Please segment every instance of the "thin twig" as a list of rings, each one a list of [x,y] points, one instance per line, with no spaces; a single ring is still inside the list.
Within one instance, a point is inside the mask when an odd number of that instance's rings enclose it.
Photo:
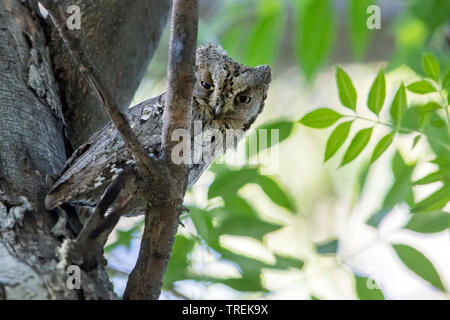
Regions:
[[[423,130],[419,129],[411,129],[400,126],[396,129],[392,124],[378,120],[375,120],[357,115],[344,115],[344,117],[355,119],[358,119],[362,120],[376,124],[385,126],[397,131],[401,132],[414,133],[418,133],[423,135],[430,140],[432,140],[446,149],[450,151],[450,146],[444,142],[439,139],[435,138],[432,136],[426,134]]]

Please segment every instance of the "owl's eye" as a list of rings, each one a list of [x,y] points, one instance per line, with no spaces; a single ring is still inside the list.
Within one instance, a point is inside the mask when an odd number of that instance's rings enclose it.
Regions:
[[[209,90],[213,90],[213,86],[210,84],[203,81],[201,81],[201,85],[206,89]]]
[[[251,98],[249,96],[245,95],[240,95],[235,98],[236,103],[244,104],[248,104],[250,102]]]

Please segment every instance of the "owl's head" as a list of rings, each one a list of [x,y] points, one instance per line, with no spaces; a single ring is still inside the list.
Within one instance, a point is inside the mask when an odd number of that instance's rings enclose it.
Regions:
[[[207,46],[202,46],[197,49],[196,62],[196,76],[197,80],[194,90],[193,108],[199,108],[200,112],[212,121],[218,123],[221,129],[240,129],[247,130],[256,119],[258,115],[263,109],[264,103],[271,80],[271,68],[266,65],[259,66],[254,68],[242,65],[232,60],[221,47],[210,44]]]

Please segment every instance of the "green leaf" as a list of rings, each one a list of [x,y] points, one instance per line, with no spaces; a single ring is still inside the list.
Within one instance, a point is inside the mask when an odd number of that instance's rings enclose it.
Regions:
[[[222,1],[220,5],[216,7],[217,13],[214,18],[214,22],[205,21],[203,25],[206,29],[211,29],[211,33],[210,37],[220,37],[220,43],[227,52],[229,56],[239,61],[243,59],[243,53],[245,56],[245,47],[248,40],[249,30],[254,20],[247,19],[248,15],[253,15],[254,8],[242,2],[228,1],[224,2]]]
[[[326,161],[332,157],[342,145],[345,141],[349,133],[352,122],[353,121],[348,121],[340,124],[336,127],[330,135],[327,142],[324,161]]]
[[[238,217],[230,217],[224,221],[221,225],[217,227],[217,233],[222,235],[224,234],[240,236],[251,237],[256,239],[262,241],[265,235],[271,232],[278,230],[281,226],[279,225],[263,221],[258,218]]]
[[[260,277],[258,272],[257,276],[253,274],[249,275],[245,275],[241,278],[225,278],[213,277],[202,275],[190,275],[190,280],[194,280],[202,282],[218,283],[223,284],[235,290],[243,292],[267,292],[267,290],[262,286]]]
[[[335,239],[325,243],[316,245],[316,250],[318,254],[326,255],[329,254],[336,254],[338,249],[339,241],[336,239]]]
[[[287,192],[274,178],[267,176],[261,175],[257,175],[256,182],[261,188],[268,197],[276,204],[286,209],[291,212],[295,212],[296,211],[294,202]]]
[[[210,186],[208,190],[208,199],[220,196],[225,197],[236,194],[238,190],[244,186],[245,184],[253,182],[255,180],[258,173],[256,168],[249,168],[245,167],[239,170],[228,170],[221,174],[216,177]]]
[[[256,279],[250,278],[244,277],[246,278],[232,278],[226,279],[220,282],[238,291],[244,292],[265,291],[265,290],[261,284],[260,279]]]
[[[450,185],[445,185],[439,189],[423,200],[416,204],[411,208],[411,213],[423,213],[441,209],[450,201]]]
[[[445,292],[445,290],[441,281],[440,277],[432,264],[422,253],[415,249],[407,245],[401,244],[393,244],[392,246],[397,254],[398,256],[407,267],[416,274],[433,285],[435,287]]]
[[[396,205],[400,203],[405,202],[411,206],[414,200],[412,189],[412,183],[411,178],[415,165],[410,165],[406,164],[404,160],[398,151],[394,155],[391,166],[392,166],[392,171],[394,178],[393,184],[390,189],[387,193],[383,201],[383,208],[392,208]]]
[[[304,261],[296,258],[294,257],[283,256],[281,255],[275,254],[276,262],[274,267],[272,268],[281,269],[285,269],[294,268],[299,270],[303,268],[304,264]]]
[[[394,138],[395,134],[396,133],[392,132],[383,137],[377,144],[372,154],[372,156],[370,162],[372,163],[378,159],[388,148],[391,144]]]
[[[392,208],[381,208],[369,217],[366,223],[369,225],[374,227],[377,228],[382,221],[385,217],[385,216],[391,212]]]
[[[326,128],[334,124],[338,120],[343,116],[332,109],[326,108],[320,108],[305,115],[300,121],[303,125],[313,128]]]
[[[440,26],[444,24],[448,23],[448,18],[450,10],[450,2],[443,0],[428,0],[426,1],[415,1],[408,4],[408,10],[412,10],[411,11],[415,17],[416,16],[420,18],[430,31],[433,31]]]
[[[369,0],[351,0],[348,6],[349,10],[349,22],[352,48],[353,56],[356,60],[361,60],[364,56],[371,33],[366,24],[367,18],[367,13],[366,11],[369,6],[375,3],[375,1]]]
[[[422,136],[423,135],[419,134],[415,136],[413,141],[412,148],[412,149],[415,148],[415,147],[420,140]]]
[[[296,19],[298,22],[296,27],[297,31],[296,51],[298,59],[304,74],[309,80],[316,73],[318,69],[324,62],[330,53],[334,41],[335,31],[335,16],[332,1],[328,0],[312,1],[307,1],[297,0],[297,15]]]
[[[353,160],[361,153],[368,143],[370,139],[373,130],[372,126],[371,128],[366,128],[361,130],[356,134],[351,143],[344,155],[341,163],[340,166],[342,166],[352,161]]]
[[[433,79],[437,82],[439,82],[440,73],[440,69],[439,64],[437,60],[433,55],[429,53],[425,53],[422,58],[422,68],[426,76]]]
[[[370,169],[370,162],[365,162],[361,167],[358,172],[356,181],[355,182],[355,195],[357,199],[359,199],[366,184]]]
[[[221,213],[221,217],[219,217],[217,225],[214,229],[216,230],[217,234],[226,234],[251,237],[261,240],[266,234],[274,231],[280,229],[281,225],[262,220],[251,205],[244,199],[238,196],[232,196],[225,199],[224,207],[220,209]],[[219,211],[216,208],[216,213]]]
[[[430,82],[426,80],[422,80],[415,82],[407,86],[407,89],[412,92],[419,94],[426,94],[432,92],[436,92],[436,90]]]
[[[218,242],[219,236],[214,228],[212,223],[211,214],[207,211],[194,207],[189,207],[189,215],[196,229],[199,236],[209,245],[213,248]]]
[[[417,232],[424,233],[434,233],[443,231],[448,229],[450,225],[450,215],[448,212],[440,211],[434,211],[436,212],[431,212],[424,214],[414,214],[404,228]]]
[[[422,178],[415,181],[414,184],[417,185],[423,185],[439,181],[446,180],[450,180],[450,172],[438,170],[439,171],[433,172]]]
[[[246,43],[247,39],[246,34],[242,33],[243,29],[242,25],[235,23],[225,30],[220,37],[220,42],[223,47],[229,55],[236,59],[242,58],[242,52],[244,51],[242,48],[242,43]]]
[[[254,136],[247,138],[246,145],[248,152],[249,157],[253,156],[258,153],[269,148],[278,143],[280,143],[289,137],[293,133],[297,123],[292,121],[283,119],[262,124],[261,126],[257,127],[254,133],[253,132]],[[261,141],[261,138],[264,138],[263,132],[265,132],[260,130],[265,130],[266,135],[267,139],[266,139],[265,143]],[[278,130],[278,140],[271,138],[275,134],[275,130]],[[256,143],[256,148],[250,145],[250,143]]]
[[[173,287],[175,281],[190,279],[188,272],[189,261],[188,258],[194,247],[195,242],[193,238],[188,238],[180,234],[176,234],[173,246],[171,256],[166,271],[164,275],[163,284],[163,289],[168,289]]]
[[[442,88],[446,90],[447,90],[448,93],[450,93],[450,70],[449,70],[444,77],[442,84]]]
[[[248,202],[248,201],[241,197],[237,196],[233,196],[225,199],[223,208],[226,212],[226,217],[224,218],[235,217],[240,218],[245,217],[243,218],[257,219],[258,216],[255,210]]]
[[[336,67],[336,78],[339,95],[340,100],[343,105],[348,108],[354,111],[356,110],[356,104],[357,96],[356,91],[350,78],[344,70],[339,67]]]
[[[427,126],[430,121],[431,114],[426,112],[424,113],[419,113],[419,125],[420,129],[422,129],[426,126]]]
[[[437,110],[441,108],[441,106],[437,103],[433,101],[431,101],[417,108],[417,111],[421,113],[431,112]]]
[[[440,119],[435,119],[430,121],[431,125],[435,127],[436,128],[444,128],[446,126],[446,122],[444,120]]]
[[[394,182],[385,196],[381,208],[377,211],[367,220],[367,224],[377,228],[381,222],[388,213],[391,212],[395,205],[405,202],[410,206],[414,204],[414,198],[412,190],[412,185],[411,178],[415,165],[407,165],[398,151],[394,155],[391,165],[394,178]]]
[[[357,295],[360,300],[384,300],[384,296],[382,292],[377,286],[376,282],[374,280],[367,277],[363,277],[356,275],[355,274],[355,279],[356,291]]]
[[[430,161],[431,162],[439,166],[439,168],[448,169],[450,170],[450,160],[446,158],[440,157],[436,157],[436,158]]]
[[[404,113],[407,107],[407,104],[406,91],[403,83],[402,82],[395,96],[390,109],[390,113],[392,118],[393,119],[399,124],[400,124]]]
[[[370,110],[378,116],[381,109],[383,105],[385,98],[385,76],[384,71],[385,70],[381,69],[378,74],[373,83],[369,92],[368,101],[367,103]]]
[[[244,59],[246,65],[255,66],[263,64],[273,64],[280,47],[280,44],[285,27],[285,16],[283,10],[282,2],[270,0],[261,1],[261,7],[260,12],[253,24],[251,28],[249,37],[247,41],[245,60]]]
[[[229,261],[238,266],[240,272],[246,276],[250,278],[259,278],[260,274],[262,268],[272,268],[273,265],[264,262],[260,260],[236,253],[222,247],[218,247],[217,251],[221,256],[221,258]]]

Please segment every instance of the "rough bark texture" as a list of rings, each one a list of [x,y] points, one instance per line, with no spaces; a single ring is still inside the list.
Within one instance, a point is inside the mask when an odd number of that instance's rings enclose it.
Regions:
[[[81,29],[72,31],[73,36],[79,42],[84,54],[100,76],[99,80],[109,89],[110,94],[122,111],[128,107],[141,80],[148,64],[158,43],[160,35],[166,23],[168,14],[171,4],[171,0],[97,0],[93,1],[77,0],[60,0],[59,4],[60,8],[66,8],[71,5],[78,5],[81,10]],[[64,113],[68,128],[68,134],[73,147],[76,148],[102,127],[109,119],[104,110],[98,107],[97,99],[79,73],[78,68],[65,49],[57,32],[53,29],[50,50],[54,59],[55,73],[65,99]]]
[[[58,173],[66,161],[62,120],[61,116],[64,111],[69,131],[69,140],[76,147],[107,121],[107,117],[96,101],[87,91],[87,87],[59,41],[45,36],[42,20],[37,16],[37,1],[0,0],[0,225],[0,299],[110,299],[116,297],[102,264],[89,272],[82,272],[82,290],[67,289],[64,256],[68,249],[49,232],[56,221],[56,215],[44,209],[43,199],[47,191],[45,175]],[[77,36],[91,62],[103,79],[105,87],[114,95],[119,105],[124,109],[128,105],[152,55],[168,13],[170,1],[110,0],[86,1],[59,1],[63,8],[70,4],[79,4],[82,12],[82,25]],[[62,88],[62,95],[58,88],[58,82]]]

